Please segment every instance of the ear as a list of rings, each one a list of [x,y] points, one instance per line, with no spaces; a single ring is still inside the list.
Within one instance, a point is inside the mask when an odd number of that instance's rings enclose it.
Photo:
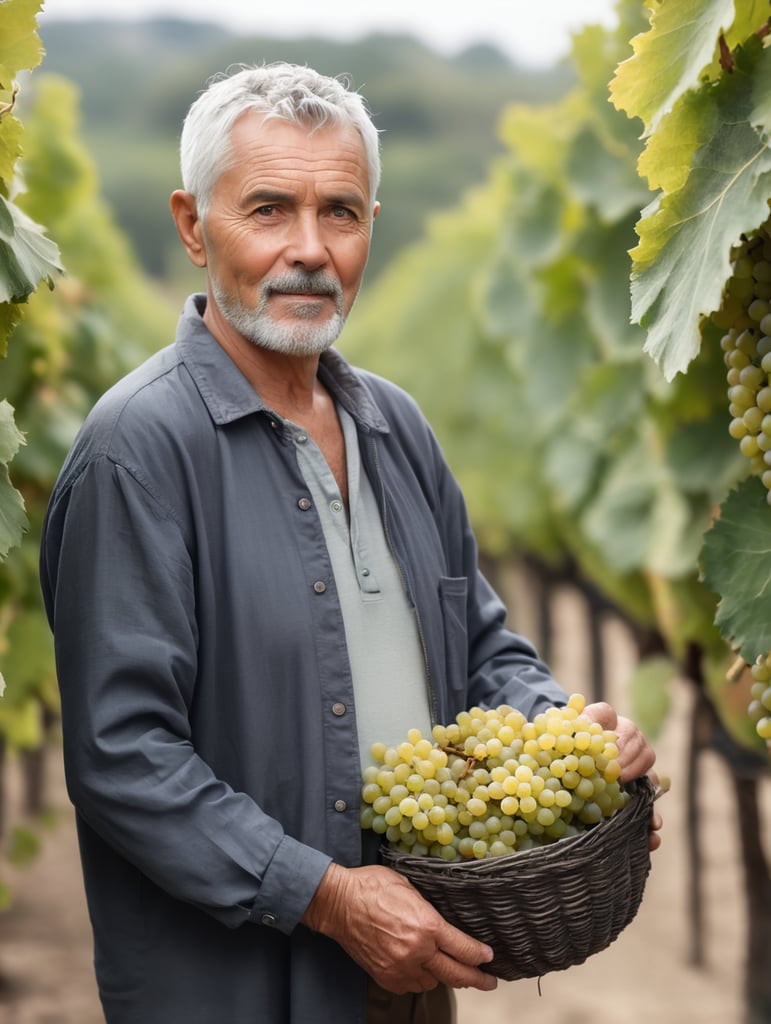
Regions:
[[[373,208],[372,218],[374,222],[374,220],[380,212],[381,206],[380,201],[375,201]]]
[[[198,216],[195,197],[191,193],[181,190],[175,190],[170,197],[170,208],[178,233],[190,260],[196,266],[202,268],[206,266],[206,252],[203,234],[202,223]]]

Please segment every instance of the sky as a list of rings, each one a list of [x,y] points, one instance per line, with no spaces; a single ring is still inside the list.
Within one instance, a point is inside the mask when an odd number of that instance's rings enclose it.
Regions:
[[[537,68],[549,65],[570,51],[570,34],[586,24],[614,25],[614,0],[477,0],[473,3],[454,0],[386,0],[380,4],[367,0],[288,0],[266,4],[251,0],[80,0],[47,0],[38,22],[41,27],[48,21],[108,18],[131,20],[168,15],[206,22],[214,21],[238,34],[257,33],[269,36],[317,35],[347,41],[375,31],[413,34],[441,52],[450,55],[476,42],[493,43],[519,63]]]

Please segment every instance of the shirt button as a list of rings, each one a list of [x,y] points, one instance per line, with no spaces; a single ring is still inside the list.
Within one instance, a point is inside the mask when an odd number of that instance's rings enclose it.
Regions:
[[[308,440],[307,434],[301,433],[296,436],[296,442],[299,444],[305,444]]]
[[[335,499],[331,504],[332,511],[336,512],[340,512],[343,508],[343,503]]]
[[[370,570],[367,568],[363,568],[361,571],[361,575],[367,578],[370,574]]]
[[[334,715],[339,717],[344,715],[347,709],[344,703],[340,702],[335,702],[332,706],[331,710]]]
[[[277,922],[277,919],[275,915],[270,913],[266,913],[261,916],[260,920],[263,925],[270,926],[275,926]]]
[[[340,799],[335,801],[334,805],[334,809],[338,812],[344,812],[347,808],[347,804],[345,800]]]
[[[317,594],[321,594],[325,592],[326,588],[326,584],[323,581],[319,580],[313,583],[313,589]]]
[[[310,499],[306,497],[303,497],[298,500],[297,504],[299,508],[304,511],[309,510],[311,507],[312,503]]]

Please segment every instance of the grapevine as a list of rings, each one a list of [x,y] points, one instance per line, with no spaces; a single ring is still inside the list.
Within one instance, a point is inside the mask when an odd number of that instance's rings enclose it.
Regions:
[[[625,806],[630,796],[621,783],[616,734],[584,716],[585,698],[574,693],[566,706],[538,714],[532,721],[506,704],[489,710],[476,707],[459,714],[453,724],[433,726],[431,741],[414,728],[396,748],[379,742],[372,745],[373,761],[363,772],[361,826],[382,835],[393,848],[409,853],[455,861],[496,857],[550,843],[603,821]]]
[[[730,436],[738,441],[741,452],[747,459],[750,473],[759,477],[763,485],[767,503],[771,506],[771,217],[757,231],[745,234],[731,253],[731,275],[726,283],[720,308],[711,316],[715,326],[726,331],[720,339],[725,361]],[[771,653],[759,655],[750,669],[753,681],[748,712],[758,735],[771,747]]]

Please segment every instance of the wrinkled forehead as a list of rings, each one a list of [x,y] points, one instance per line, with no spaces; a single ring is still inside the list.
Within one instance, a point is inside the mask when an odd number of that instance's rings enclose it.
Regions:
[[[367,198],[370,193],[369,170],[364,140],[356,126],[348,122],[300,123],[254,110],[245,112],[235,122],[230,132],[230,151],[220,176],[228,172],[250,176],[276,174],[312,177],[329,181],[337,177],[362,191]]]

